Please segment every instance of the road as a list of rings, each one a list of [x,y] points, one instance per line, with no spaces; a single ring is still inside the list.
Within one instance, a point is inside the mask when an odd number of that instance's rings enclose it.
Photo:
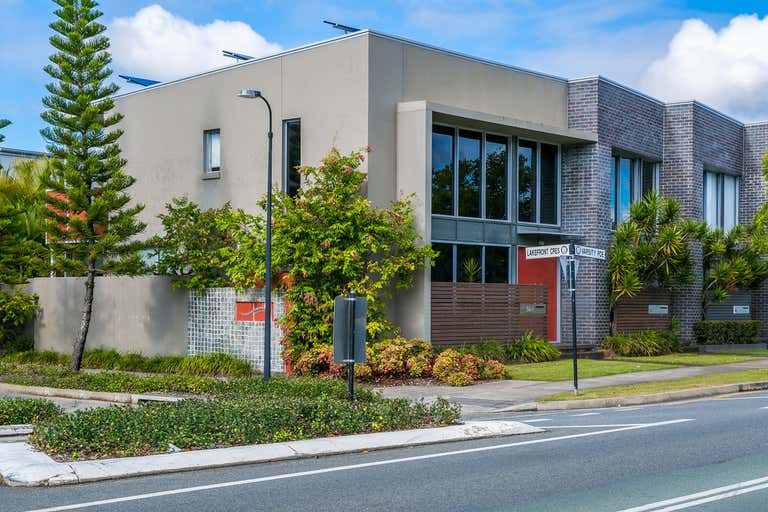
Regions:
[[[0,487],[0,511],[9,512],[39,510],[138,511],[340,511],[401,511],[412,510],[447,511],[664,512],[676,510],[761,512],[768,509],[768,394],[763,392],[684,403],[631,408],[518,415],[493,415],[493,419],[515,419],[546,428],[546,433],[360,454],[165,475],[56,488],[26,489]]]

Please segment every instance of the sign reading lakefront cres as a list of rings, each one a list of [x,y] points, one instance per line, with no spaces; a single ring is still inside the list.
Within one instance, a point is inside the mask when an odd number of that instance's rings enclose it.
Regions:
[[[565,244],[559,245],[542,246],[532,247],[525,248],[526,254],[526,259],[534,259],[549,258],[569,255],[569,245]]]
[[[561,245],[539,246],[526,248],[526,259],[535,259],[550,258],[564,256],[571,256],[569,244],[559,244]],[[604,260],[606,259],[606,250],[583,246],[575,245],[575,256]]]

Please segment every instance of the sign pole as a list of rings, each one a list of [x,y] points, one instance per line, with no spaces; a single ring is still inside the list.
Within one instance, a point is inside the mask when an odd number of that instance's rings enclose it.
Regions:
[[[578,378],[577,347],[576,312],[576,302],[575,298],[576,286],[576,270],[575,266],[576,258],[575,242],[571,241],[570,246],[570,254],[568,258],[569,262],[569,276],[568,283],[571,299],[572,342],[573,354],[573,387],[574,395],[578,395]]]
[[[348,374],[348,399],[350,402],[354,401],[354,372],[355,350],[355,313],[356,295],[355,291],[351,291],[348,298],[349,304],[347,319],[348,323],[348,360],[347,364]]]

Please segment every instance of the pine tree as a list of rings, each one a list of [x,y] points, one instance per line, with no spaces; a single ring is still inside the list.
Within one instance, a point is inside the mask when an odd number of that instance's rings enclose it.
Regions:
[[[124,163],[118,141],[123,132],[115,127],[122,118],[121,114],[111,112],[115,106],[111,97],[119,88],[107,79],[111,76],[108,38],[102,35],[106,28],[96,21],[102,14],[93,0],[53,0],[59,7],[55,12],[56,19],[50,26],[54,33],[49,40],[55,51],[44,70],[54,81],[46,86],[49,93],[42,101],[47,110],[41,116],[49,126],[40,131],[48,142],[52,171],[51,176],[44,179],[46,187],[50,192],[46,195],[48,239],[54,256],[54,269],[85,277],[85,293],[79,330],[74,340],[71,369],[79,372],[90,323],[94,299],[95,276],[106,273],[136,275],[144,271],[139,251],[143,244],[134,240],[134,236],[142,232],[146,226],[136,218],[143,209],[143,205],[130,203],[131,199],[126,191],[136,180],[123,171]]]

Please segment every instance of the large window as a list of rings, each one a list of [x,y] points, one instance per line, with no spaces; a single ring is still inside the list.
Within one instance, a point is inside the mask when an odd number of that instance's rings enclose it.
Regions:
[[[658,188],[658,163],[616,156],[612,158],[610,190],[610,214],[614,226],[624,221],[628,218],[631,204],[642,199],[647,192]]]
[[[301,164],[301,119],[292,119],[283,122],[283,138],[284,142],[283,165],[283,175],[284,191],[292,197],[297,194],[300,186],[300,174],[297,169]]]
[[[454,128],[435,125],[433,129],[432,138],[432,213],[437,214],[453,215],[454,197]]]
[[[521,140],[518,144],[518,217],[520,222],[525,222],[545,224],[558,224],[559,184],[559,147],[555,145]]]
[[[220,129],[216,129],[214,130],[208,130],[204,131],[204,174],[215,174],[220,172],[221,162]]]
[[[722,228],[726,233],[738,224],[738,192],[739,178],[731,175],[706,171],[704,178],[704,215],[706,223],[713,228]]]
[[[509,137],[438,125],[434,125],[432,135],[432,214],[500,220],[508,220],[509,168],[508,159]]]
[[[511,275],[510,246],[500,246],[440,243],[433,243],[431,247],[439,253],[431,272],[431,281],[436,282],[465,282],[488,283],[509,283]]]

